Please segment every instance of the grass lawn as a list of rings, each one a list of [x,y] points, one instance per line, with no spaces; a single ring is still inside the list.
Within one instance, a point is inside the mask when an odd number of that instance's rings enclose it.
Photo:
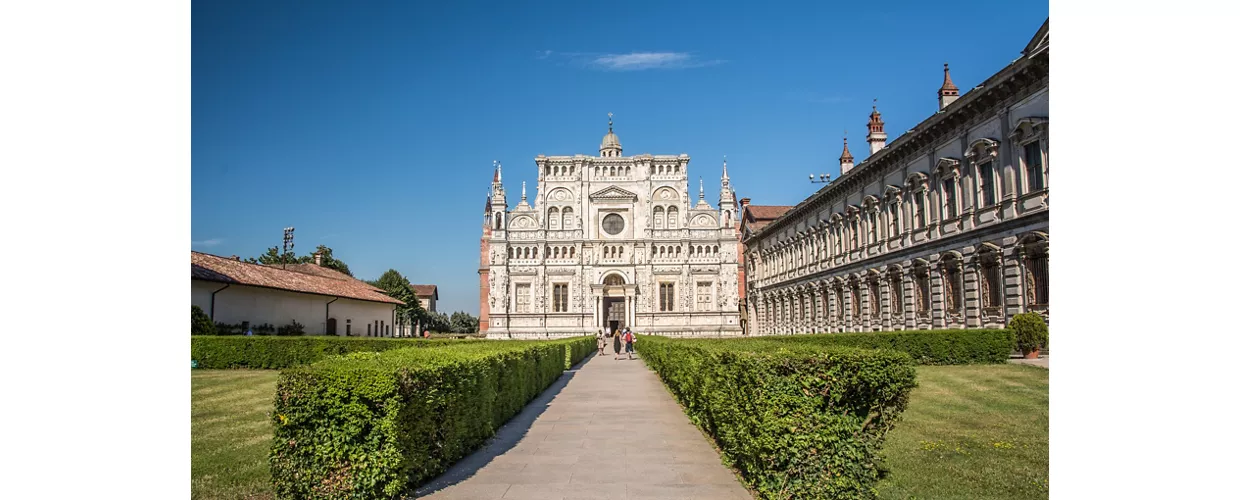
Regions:
[[[273,433],[268,415],[273,406],[278,370],[192,370],[191,422],[191,494],[193,499],[209,500],[226,499],[273,499],[274,495],[271,485],[267,459]]]
[[[1049,449],[1048,369],[1010,364],[967,366],[924,366],[916,368],[919,387],[912,392],[909,407],[889,435],[883,450],[891,473],[878,484],[880,497],[886,499],[1048,499]]]

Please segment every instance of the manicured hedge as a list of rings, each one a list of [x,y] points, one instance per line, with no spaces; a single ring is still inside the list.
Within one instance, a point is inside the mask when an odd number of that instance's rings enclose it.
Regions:
[[[597,349],[597,342],[595,336],[584,336],[558,340],[552,342],[562,343],[566,345],[566,357],[565,370],[571,369],[575,365]]]
[[[413,487],[444,472],[452,463],[481,446],[499,427],[562,374],[568,348],[563,342],[467,342],[433,349],[401,349],[375,353],[355,353],[284,370],[279,377],[273,418],[275,433],[269,465],[276,494],[281,498],[360,499],[393,498],[409,492]]]
[[[684,406],[695,423],[714,438],[725,456],[761,498],[874,498],[878,472],[877,459],[884,436],[907,405],[909,392],[915,385],[915,369],[910,355],[901,352],[769,341],[676,340],[646,335],[638,345],[644,361],[655,370]]]
[[[252,336],[193,336],[191,340],[191,355],[199,368],[214,369],[237,368],[279,369],[316,362],[329,356],[358,352],[375,352],[401,348],[439,346],[451,343],[484,341],[428,340],[369,337],[346,337],[324,336],[294,337]]]
[[[1013,351],[1014,341],[1011,331],[1000,329],[961,329],[957,330],[923,330],[802,335],[758,337],[752,340],[771,340],[812,345],[835,345],[865,348],[889,349],[908,353],[916,363],[923,365],[949,365],[1005,363]]]

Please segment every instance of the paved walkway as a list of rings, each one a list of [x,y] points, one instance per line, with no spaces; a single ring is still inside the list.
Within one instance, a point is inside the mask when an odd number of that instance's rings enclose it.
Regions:
[[[1031,359],[1017,358],[1009,359],[1008,363],[1029,365],[1049,369],[1049,357],[1042,357],[1035,359]]]
[[[733,473],[725,467],[706,436],[694,426],[657,377],[641,360],[615,360],[609,354],[589,358],[568,372],[501,430],[487,447],[467,457],[444,474],[416,491],[418,498],[445,499],[591,499],[658,498],[727,500],[752,498]]]

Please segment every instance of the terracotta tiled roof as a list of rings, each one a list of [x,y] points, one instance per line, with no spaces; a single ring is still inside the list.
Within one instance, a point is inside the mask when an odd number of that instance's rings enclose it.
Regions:
[[[301,263],[297,264],[290,264],[283,266],[276,264],[267,266],[274,268],[314,275],[326,278],[354,282],[358,286],[363,286],[382,293],[387,293],[382,289],[371,285],[334,269],[313,264],[307,263]]]
[[[437,285],[409,285],[414,291],[416,296],[421,297],[429,297],[433,296],[437,300]]]
[[[399,304],[403,302],[379,292],[375,288],[341,273],[336,273],[348,279],[328,277],[314,273],[302,272],[257,264],[252,264],[213,255],[191,251],[191,279],[278,289],[296,292],[347,298],[366,301]],[[290,265],[290,267],[305,265]]]
[[[781,216],[785,213],[793,208],[792,206],[775,206],[747,205],[747,213],[755,220],[770,219],[772,220]]]
[[[745,207],[744,218],[746,222],[746,226],[749,231],[755,232],[784,214],[795,207],[792,206],[772,206],[754,205],[750,204]]]

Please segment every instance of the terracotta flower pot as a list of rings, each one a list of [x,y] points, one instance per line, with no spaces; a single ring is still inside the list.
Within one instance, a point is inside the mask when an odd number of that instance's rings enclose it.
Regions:
[[[1031,351],[1024,352],[1024,359],[1037,359],[1040,353],[1040,349],[1035,349]]]

